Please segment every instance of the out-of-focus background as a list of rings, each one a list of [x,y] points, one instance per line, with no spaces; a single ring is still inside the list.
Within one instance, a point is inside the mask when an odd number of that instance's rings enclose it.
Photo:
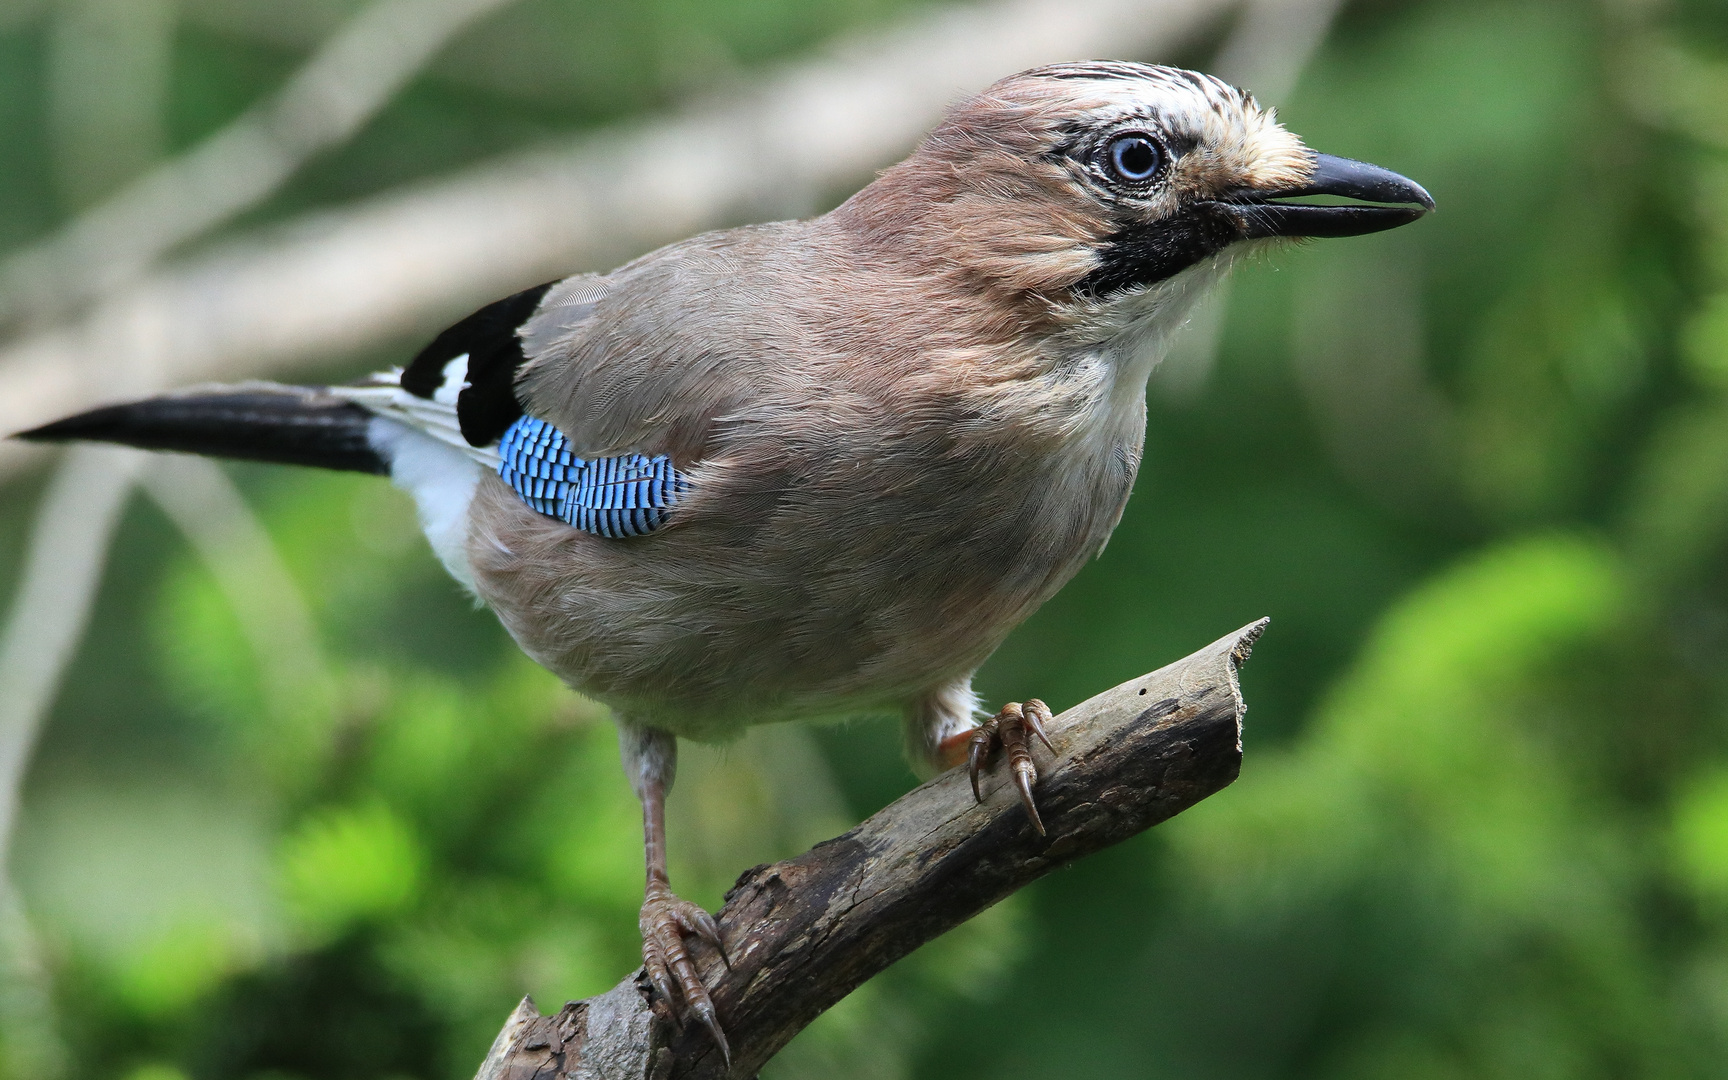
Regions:
[[[866,985],[792,1044],[766,1077],[1703,1077],[1728,1072],[1728,8],[1708,0],[994,0],[0,0],[0,427],[13,431],[99,402],[208,379],[336,380],[405,360],[436,329],[489,299],[569,271],[600,269],[700,228],[823,211],[902,154],[950,99],[1032,63],[1101,55],[1203,66],[1256,89],[1311,146],[1405,171],[1439,198],[1433,218],[1382,236],[1296,247],[1242,270],[1151,383],[1147,459],[1110,549],[1013,637],[980,678],[990,700],[1040,695],[1060,709],[1269,614],[1274,622],[1244,675],[1250,709],[1241,781],[1165,827],[1046,878]],[[607,988],[637,963],[638,820],[604,715],[531,666],[436,567],[401,496],[374,478],[0,443],[0,1024],[0,1076],[22,1080],[453,1080],[467,1077],[522,994],[547,1007]],[[673,880],[710,908],[739,871],[838,832],[910,787],[893,720],[758,731],[734,747],[689,750],[671,803]]]

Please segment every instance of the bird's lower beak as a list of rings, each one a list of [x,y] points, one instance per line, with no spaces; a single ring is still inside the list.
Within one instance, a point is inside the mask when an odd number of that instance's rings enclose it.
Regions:
[[[1351,159],[1318,154],[1315,171],[1305,184],[1269,192],[1256,192],[1250,200],[1229,203],[1246,211],[1240,215],[1245,239],[1280,237],[1348,237],[1382,231],[1410,223],[1436,208],[1434,200],[1419,184],[1389,170]],[[1333,196],[1389,205],[1321,205],[1272,201],[1315,196]]]

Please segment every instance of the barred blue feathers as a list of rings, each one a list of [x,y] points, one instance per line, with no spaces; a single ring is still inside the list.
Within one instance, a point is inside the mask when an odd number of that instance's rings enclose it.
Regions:
[[[535,509],[584,531],[610,538],[644,535],[665,525],[669,511],[689,485],[686,477],[675,469],[667,456],[630,455],[587,460],[572,455],[565,435],[544,421],[524,415],[507,428],[499,442],[499,475]]]

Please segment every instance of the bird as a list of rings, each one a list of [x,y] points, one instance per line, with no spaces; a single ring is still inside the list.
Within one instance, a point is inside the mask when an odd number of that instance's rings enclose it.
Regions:
[[[645,969],[659,1008],[700,1021],[729,1061],[725,1031],[693,959],[700,947],[726,954],[713,916],[674,894],[667,872],[664,802],[675,776],[678,738],[723,742],[755,724],[898,710],[908,758],[922,775],[965,763],[977,798],[980,773],[1005,758],[1032,828],[1041,835],[1032,740],[1048,743],[1049,708],[1035,698],[984,711],[971,678],[1004,638],[1100,551],[1124,512],[1143,453],[1148,379],[1200,296],[1244,259],[1291,241],[1369,234],[1414,222],[1436,206],[1422,186],[1382,167],[1312,151],[1247,91],[1194,70],[1120,61],[1083,61],[1024,70],[954,104],[911,154],[822,216],[710,232],[658,249],[606,274],[580,272],[494,302],[443,331],[406,365],[345,385],[308,387],[258,383],[198,387],[99,408],[21,433],[34,441],[82,440],[382,474],[413,497],[429,545],[453,577],[492,610],[524,652],[573,688],[608,705],[618,726],[622,766],[643,808],[646,883],[639,921]]]

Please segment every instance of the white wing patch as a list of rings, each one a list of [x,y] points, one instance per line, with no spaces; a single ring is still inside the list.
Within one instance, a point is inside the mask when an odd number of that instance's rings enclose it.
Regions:
[[[390,464],[393,483],[411,494],[418,509],[423,530],[450,574],[472,592],[473,581],[465,550],[469,510],[482,469],[497,474],[501,463],[498,442],[475,448],[464,438],[457,412],[459,396],[469,387],[470,352],[464,352],[443,363],[438,384],[429,398],[412,394],[401,386],[404,370],[399,367],[373,375],[354,384],[328,387],[328,393],[363,407],[377,417],[368,428],[368,442]],[[529,357],[538,355],[548,342],[571,331],[587,318],[609,286],[602,276],[580,273],[551,287],[519,332]]]
[[[467,355],[463,354],[446,363],[443,381],[430,399],[416,396],[400,386],[401,368],[378,373],[359,383],[330,387],[329,392],[359,405],[378,415],[420,432],[462,453],[475,462],[495,470],[500,460],[496,443],[483,447],[474,447],[463,437],[456,411],[457,396],[467,382]]]
[[[469,387],[468,376],[469,353],[463,353],[451,359],[443,368],[441,383],[432,396],[433,401],[455,408],[457,404],[460,393]]]
[[[331,393],[360,405],[373,413],[430,436],[494,471],[500,462],[497,443],[482,447],[472,447],[462,435],[456,410],[459,394],[469,386],[468,369],[471,355],[464,352],[443,364],[440,382],[430,398],[420,397],[401,388],[402,367],[380,372],[357,383],[329,388]],[[527,358],[541,356],[556,341],[577,332],[609,289],[611,283],[600,274],[576,274],[552,286],[519,331]]]

